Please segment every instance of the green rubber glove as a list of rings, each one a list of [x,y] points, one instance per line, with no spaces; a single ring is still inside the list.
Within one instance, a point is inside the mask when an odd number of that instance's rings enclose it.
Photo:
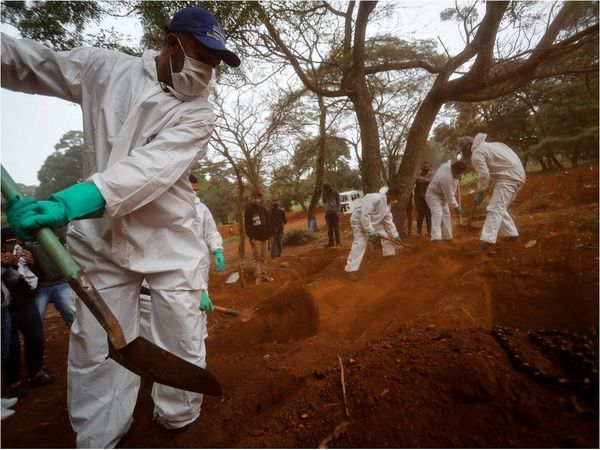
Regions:
[[[209,311],[213,311],[214,309],[212,302],[206,290],[202,290],[201,297],[201,301],[199,309],[204,312]]]
[[[461,206],[460,205],[455,208],[455,211],[457,215],[461,215],[463,214],[463,210]]]
[[[480,191],[478,190],[475,197],[475,205],[479,205],[483,200],[485,193],[484,191]]]
[[[35,214],[35,210],[37,202],[36,198],[25,198],[21,199],[15,194],[6,204],[6,211],[7,219],[11,227],[14,231],[17,237],[27,240],[32,240],[35,238],[20,226],[20,223],[23,218],[28,217]]]
[[[22,200],[14,206],[16,213],[11,224],[15,230],[25,230],[38,229],[43,227],[58,228],[64,226],[69,222],[73,220],[87,218],[97,218],[102,216],[106,203],[95,184],[86,182],[76,184],[52,195],[48,200],[29,202],[25,205],[18,204],[29,199]]]
[[[216,249],[218,250],[213,251],[214,257],[214,261],[218,272],[223,272],[225,267],[225,260],[223,252],[221,249]]]
[[[368,231],[367,234],[370,239],[375,239],[379,238],[379,236],[377,232],[373,231]]]
[[[397,243],[402,244],[404,243],[401,238],[400,236],[396,236],[393,240]]]

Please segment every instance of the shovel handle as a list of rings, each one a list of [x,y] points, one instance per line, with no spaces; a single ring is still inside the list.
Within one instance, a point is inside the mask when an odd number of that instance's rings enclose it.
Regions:
[[[233,309],[227,308],[221,306],[213,305],[214,311],[226,314],[231,316],[238,317],[240,315],[238,311]]]
[[[117,349],[121,349],[127,344],[122,329],[113,313],[108,307],[95,288],[85,273],[78,265],[60,242],[52,230],[48,228],[42,228],[35,231],[34,235],[49,255],[51,259],[60,269],[69,284],[93,314],[107,332],[111,344]],[[3,166],[1,166],[1,192],[6,199],[10,199],[15,195],[20,198],[24,197],[21,190]]]

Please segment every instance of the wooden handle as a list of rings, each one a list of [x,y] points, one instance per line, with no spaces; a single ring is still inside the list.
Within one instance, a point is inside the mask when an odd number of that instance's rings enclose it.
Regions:
[[[239,317],[239,312],[233,309],[231,309],[215,305],[213,305],[214,311],[218,312],[237,317]]]

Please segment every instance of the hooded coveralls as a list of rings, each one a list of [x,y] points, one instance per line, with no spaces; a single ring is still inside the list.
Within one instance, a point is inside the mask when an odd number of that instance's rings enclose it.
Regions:
[[[383,189],[378,193],[370,193],[364,196],[360,203],[355,209],[351,217],[351,224],[354,238],[345,269],[346,272],[353,272],[358,270],[367,247],[368,243],[368,231],[374,231],[379,234],[393,238],[398,237],[398,233],[394,223],[389,205],[388,206],[386,195],[387,189]],[[395,251],[394,244],[388,241],[381,240],[383,255],[388,256],[395,255]]]
[[[455,198],[455,194],[458,184],[458,180],[453,177],[451,169],[451,162],[447,161],[438,168],[434,176],[427,189],[425,198],[431,212],[431,240],[433,241],[442,239],[447,240],[452,239],[452,226],[450,206],[454,209],[459,205]]]
[[[519,235],[515,224],[508,212],[509,207],[516,197],[526,180],[525,171],[519,158],[507,145],[499,142],[485,142],[486,134],[480,133],[475,136],[472,146],[471,164],[478,175],[478,191],[484,191],[488,188],[490,181],[494,184],[494,189],[487,208],[487,214],[480,238],[481,241],[494,244],[498,236],[515,237]]]
[[[189,102],[183,102],[162,89],[157,79],[155,52],[145,52],[141,58],[99,48],[78,48],[64,52],[54,52],[36,42],[2,35],[2,86],[12,90],[58,97],[82,105],[84,135],[84,175],[97,186],[106,202],[103,218],[77,221],[70,223],[67,239],[70,252],[89,277],[120,323],[128,343],[138,335],[140,286],[145,277],[150,287],[152,313],[149,338],[159,346],[201,367],[205,367],[205,316],[199,309],[201,290],[207,288],[202,267],[209,258],[195,227],[194,195],[188,180],[189,170],[205,153],[216,119],[207,100],[208,92]],[[71,329],[68,362],[68,398],[70,419],[77,436],[77,447],[113,447],[129,429],[140,383],[139,377],[108,358],[107,335],[90,311],[77,299],[75,321]],[[155,384],[152,391],[155,418],[167,427],[178,428],[195,421],[200,413],[202,395]]]

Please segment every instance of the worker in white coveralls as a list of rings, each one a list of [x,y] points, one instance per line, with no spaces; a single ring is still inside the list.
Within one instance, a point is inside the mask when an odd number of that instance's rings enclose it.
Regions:
[[[351,217],[351,224],[354,238],[345,269],[347,278],[354,281],[358,280],[357,273],[368,244],[368,239],[378,239],[379,235],[391,238],[397,242],[402,243],[392,217],[390,205],[398,201],[400,194],[399,189],[383,187],[378,193],[369,193],[362,198],[360,203],[355,209]],[[381,240],[383,256],[391,256],[395,255],[394,243],[385,240]]]
[[[487,248],[495,244],[498,236],[514,239],[518,239],[519,234],[515,224],[507,210],[516,197],[526,180],[526,174],[520,159],[511,148],[501,142],[485,142],[487,134],[479,133],[473,138],[466,136],[459,138],[457,145],[457,151],[462,153],[464,159],[470,158],[473,168],[478,175],[477,192],[475,198],[475,205],[480,204],[491,181],[494,185],[493,192],[487,208],[487,214],[480,238],[482,247]]]
[[[210,211],[206,205],[202,203],[196,194],[199,186],[197,178],[191,173],[188,178],[194,193],[194,199],[196,211],[195,227],[198,234],[202,240],[203,249],[202,254],[207,256],[201,262],[199,268],[203,273],[203,278],[208,285],[210,264],[209,255],[209,250],[214,256],[214,262],[218,272],[224,272],[225,260],[223,253],[223,242],[213,217]],[[152,339],[150,323],[152,315],[151,300],[150,296],[145,292],[140,295],[140,336],[150,340]],[[206,312],[202,311],[202,321],[206,324],[207,319]],[[203,327],[205,339],[209,336],[205,324]],[[203,290],[202,295],[208,296],[208,289]],[[148,287],[145,281],[143,286]]]
[[[161,52],[146,51],[140,58],[100,48],[78,48],[64,52],[55,52],[32,40],[17,40],[2,34],[1,69],[2,87],[23,92],[54,96],[80,104],[83,112],[85,181],[55,194],[46,201],[10,198],[7,213],[10,224],[21,236],[40,227],[59,227],[73,220],[68,231],[68,246],[76,261],[85,271],[122,326],[127,342],[132,341],[138,334],[140,287],[144,278],[150,286],[152,314],[151,339],[164,349],[198,366],[205,367],[204,333],[201,311],[212,309],[204,273],[199,267],[206,254],[206,248],[196,230],[194,198],[188,178],[191,167],[204,156],[215,124],[215,116],[207,99],[214,68],[222,61],[236,68],[240,63],[239,58],[225,47],[225,34],[219,22],[210,12],[198,7],[189,7],[176,12],[166,30]],[[78,300],[76,304],[76,319],[71,329],[68,362],[68,394],[69,412],[78,447],[114,447],[130,428],[140,382],[139,377],[108,357],[107,335],[90,311]],[[166,428],[179,429],[196,420],[200,414],[202,395],[156,384],[152,390],[155,420]]]
[[[450,207],[455,211],[457,215],[462,215],[463,211],[461,206],[456,199],[455,194],[460,178],[466,167],[465,163],[461,161],[452,162],[448,161],[438,168],[427,189],[425,199],[431,212],[431,241],[448,240],[452,240],[452,225]]]

